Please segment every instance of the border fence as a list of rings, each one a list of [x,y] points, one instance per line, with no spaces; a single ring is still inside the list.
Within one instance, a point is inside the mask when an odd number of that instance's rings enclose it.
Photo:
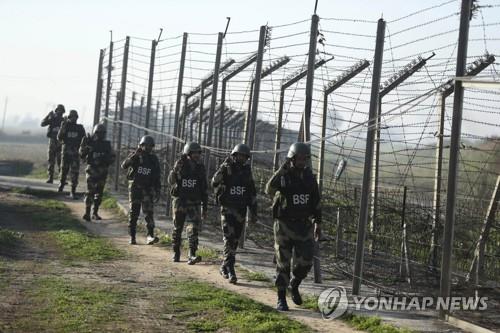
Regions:
[[[267,25],[254,30],[219,33],[189,33],[152,40],[131,36],[113,41],[100,51],[94,122],[105,121],[119,158],[111,173],[115,191],[126,191],[126,175],[118,169],[120,161],[135,148],[140,137],[146,133],[154,136],[163,169],[164,200],[170,202],[165,179],[185,141],[194,140],[202,144],[209,177],[236,143],[245,142],[253,149],[252,165],[258,190],[262,229],[251,236],[264,246],[273,246],[266,226],[271,227],[270,201],[263,193],[265,183],[284,160],[289,145],[297,140],[309,142],[313,151],[311,163],[322,190],[325,240],[321,242],[315,274],[340,274],[353,279],[353,293],[358,293],[361,282],[391,293],[420,292],[437,289],[446,294],[468,281],[478,285],[500,284],[500,229],[498,208],[500,160],[500,78],[495,56],[499,54],[500,1],[451,0],[390,20],[371,20],[312,16],[303,20],[280,25]],[[490,82],[486,87],[463,85],[457,76]]]

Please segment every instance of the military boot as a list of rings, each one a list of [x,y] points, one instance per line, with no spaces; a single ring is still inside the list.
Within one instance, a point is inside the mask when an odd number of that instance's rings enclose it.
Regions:
[[[301,305],[303,302],[300,294],[298,289],[301,282],[301,280],[294,278],[292,278],[290,282],[290,289],[292,300],[296,305]]]
[[[49,174],[48,178],[46,182],[46,183],[51,184],[53,184],[53,174],[51,174],[53,173]]]
[[[90,212],[91,208],[90,206],[86,206],[85,209],[85,213],[82,217],[84,220],[89,221],[91,220],[90,216]]]
[[[192,249],[190,249],[189,251],[188,262],[187,260],[188,265],[193,265],[197,263],[201,262],[201,256],[196,256],[196,250]]]
[[[234,263],[230,263],[227,268],[228,268],[228,275],[229,283],[236,284],[237,282],[237,278],[234,267]]]
[[[129,226],[129,231],[130,239],[129,244],[133,245],[137,244],[136,241],[136,227],[133,227]]]
[[[159,238],[155,236],[154,235],[154,227],[149,227],[148,225],[147,230],[147,239],[146,243],[149,245],[151,245],[157,243],[159,240]]]
[[[228,269],[226,265],[222,264],[219,269],[219,271],[221,275],[224,279],[228,279],[229,277]]]
[[[283,289],[278,289],[278,293],[277,291],[278,296],[277,305],[276,309],[279,311],[289,311],[289,308],[287,304],[286,297],[286,288],[281,288]]]
[[[70,198],[74,200],[78,199],[77,198],[76,190],[76,186],[72,186],[70,194]]]
[[[98,215],[99,205],[94,205],[93,209],[92,218],[92,219],[97,220],[102,220],[102,218]]]
[[[58,193],[62,193],[64,189],[65,183],[63,182],[62,181],[59,185],[58,189]]]
[[[179,245],[175,245],[174,244],[173,249],[174,254],[172,258],[173,262],[179,262],[180,260],[180,247]]]

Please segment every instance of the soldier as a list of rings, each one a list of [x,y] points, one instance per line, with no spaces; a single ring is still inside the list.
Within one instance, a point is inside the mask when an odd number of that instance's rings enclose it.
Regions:
[[[110,141],[106,140],[106,126],[103,124],[95,124],[92,136],[87,135],[83,139],[79,150],[80,156],[87,164],[86,172],[87,186],[87,191],[85,197],[86,210],[83,219],[90,221],[91,218],[90,213],[92,203],[94,203],[92,217],[95,220],[102,220],[98,213],[99,207],[101,203],[109,166],[115,161],[115,155],[111,145]]]
[[[273,198],[273,207],[275,250],[277,262],[277,272],[275,284],[278,290],[278,296],[277,309],[281,311],[289,311],[286,299],[286,290],[289,285],[293,302],[298,305],[303,304],[298,288],[301,282],[307,275],[312,266],[314,245],[314,239],[319,239],[321,232],[321,214],[319,190],[315,177],[309,167],[310,149],[308,145],[299,142],[291,145],[288,152],[286,161],[272,177],[266,185],[266,193]],[[290,280],[292,254],[293,252],[293,278]]]
[[[231,283],[236,283],[237,279],[234,268],[236,251],[240,237],[246,221],[247,206],[250,211],[250,222],[255,223],[257,219],[257,202],[255,186],[250,166],[247,162],[250,157],[250,148],[244,144],[238,144],[233,149],[230,156],[221,165],[214,175],[212,181],[212,185],[218,201],[221,206],[221,223],[223,235],[224,247],[223,253],[224,257],[220,270],[221,275]]]
[[[154,203],[158,202],[160,198],[160,191],[161,187],[160,178],[161,171],[159,161],[153,150],[155,143],[153,137],[146,135],[141,138],[139,145],[136,151],[128,156],[123,162],[121,166],[124,169],[128,169],[127,177],[129,181],[129,201],[130,205],[129,214],[129,226],[130,244],[136,244],[136,228],[141,206],[144,214],[147,226],[147,236],[146,241],[149,246],[160,241],[154,234],[154,229],[155,225],[154,218]]]
[[[41,125],[43,127],[48,126],[46,135],[49,139],[48,158],[48,170],[47,168],[48,176],[47,183],[52,184],[54,176],[54,168],[56,163],[60,172],[61,162],[61,149],[62,147],[60,143],[57,139],[58,132],[60,128],[61,124],[63,120],[63,114],[65,113],[65,109],[63,105],[59,104],[54,111],[52,111],[42,120]]]
[[[181,236],[186,217],[190,218],[190,222],[186,229],[189,243],[189,247],[188,264],[192,265],[202,260],[200,256],[196,256],[196,252],[198,247],[198,235],[202,220],[206,219],[207,212],[208,192],[208,187],[204,165],[200,162],[201,158],[201,146],[195,142],[189,142],[185,144],[181,158],[176,162],[168,177],[168,181],[171,186],[171,194],[173,198],[172,205],[174,219],[173,220],[174,226],[172,234],[174,256],[173,257],[173,262],[179,262],[180,258],[180,254]]]
[[[84,128],[81,124],[77,124],[78,114],[76,110],[70,110],[67,120],[64,120],[58,133],[57,138],[62,144],[62,161],[60,181],[58,192],[62,192],[66,183],[67,176],[69,171],[71,172],[71,189],[70,196],[72,199],[76,199],[76,189],[78,182],[80,163],[78,152],[81,142],[85,134]]]

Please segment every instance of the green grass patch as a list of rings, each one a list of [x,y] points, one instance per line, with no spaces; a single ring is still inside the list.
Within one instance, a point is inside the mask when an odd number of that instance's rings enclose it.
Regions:
[[[215,260],[219,258],[219,255],[217,250],[208,247],[202,246],[200,246],[196,253],[197,255],[201,256],[203,260]]]
[[[27,203],[23,203],[23,208],[30,212],[31,215],[35,217],[35,220],[39,225],[40,230],[47,231],[72,230],[82,232],[86,231],[85,227],[74,217],[73,217],[70,209],[62,202],[57,200],[47,199],[45,200],[38,200]]]
[[[47,179],[48,177],[48,175],[46,167],[40,165],[32,169],[30,173],[26,175],[26,178],[39,179]]]
[[[92,236],[92,235],[71,230],[63,230],[50,233],[55,239],[56,243],[63,249],[65,258],[70,260],[79,259],[97,262],[102,261],[118,259],[124,257],[123,253],[106,240]]]
[[[107,327],[119,318],[119,304],[125,301],[125,293],[110,287],[104,287],[97,284],[83,285],[67,279],[50,277],[41,279],[35,282],[31,290],[26,294],[29,298],[29,304],[33,306],[30,315],[13,323],[13,328],[19,330],[46,332],[91,332],[108,331]]]
[[[302,295],[303,303],[301,306],[303,308],[309,309],[314,311],[317,312],[319,311],[318,304],[318,297],[316,296],[306,295]]]
[[[164,246],[168,247],[172,246],[173,243],[171,235],[165,233],[165,234],[159,236],[159,244]]]
[[[382,323],[381,317],[373,316],[361,316],[353,314],[348,314],[342,318],[342,319],[352,326],[357,329],[364,330],[371,333],[412,333],[413,331],[403,328],[399,328],[392,325]]]
[[[5,248],[7,248],[15,246],[23,236],[23,234],[22,233],[3,228],[0,227],[0,249]]]
[[[117,215],[118,219],[122,222],[128,223],[128,218],[127,213],[124,213],[119,207],[117,199],[110,194],[106,189],[103,194],[103,199],[100,207],[106,209],[113,211],[114,214]],[[140,225],[138,225],[138,231],[145,231],[145,228],[144,230],[140,229]]]
[[[242,277],[248,280],[253,281],[266,282],[270,283],[271,281],[271,279],[261,272],[257,272],[251,271],[247,269],[240,266],[241,274],[242,272]]]
[[[249,298],[220,289],[208,284],[198,282],[189,281],[185,282],[177,282],[173,287],[178,293],[172,302],[166,305],[170,310],[175,309],[177,316],[187,321],[188,328],[197,331],[219,331],[252,332],[310,332],[309,328],[299,322],[292,320],[268,306],[255,302]]]
[[[40,198],[50,198],[57,197],[59,194],[56,192],[49,190],[34,189],[30,187],[25,187],[21,188],[17,187],[13,187],[15,188],[10,189],[10,192],[24,194],[36,196]]]
[[[203,260],[215,260],[219,258],[219,255],[217,250],[204,246],[199,246],[199,247],[196,254],[202,257]],[[166,247],[171,247],[173,243],[173,241],[171,235],[165,233],[159,236],[159,244]],[[183,239],[182,244],[182,248],[185,252],[189,250],[189,245],[187,241]]]
[[[70,209],[61,201],[49,199],[43,199],[39,200],[29,201],[24,200],[19,203],[23,213],[27,213],[33,216],[39,230],[45,231],[54,239],[56,244],[61,248],[66,260],[70,261],[75,260],[102,261],[118,259],[124,257],[124,254],[115,247],[108,241],[98,237],[88,234],[87,230],[72,214]]]
[[[105,191],[103,194],[103,198],[102,200],[101,207],[107,209],[118,209],[118,206],[116,198],[115,198],[108,193],[110,192]]]

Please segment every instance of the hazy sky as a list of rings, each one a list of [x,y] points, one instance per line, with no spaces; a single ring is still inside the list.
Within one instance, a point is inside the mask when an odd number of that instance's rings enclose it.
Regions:
[[[9,99],[6,127],[25,118],[41,118],[57,103],[64,103],[68,109],[74,108],[80,112],[82,121],[87,125],[91,122],[94,103],[98,54],[100,48],[106,47],[109,41],[109,30],[113,30],[115,40],[128,35],[153,39],[157,37],[160,27],[164,27],[164,35],[174,36],[185,32],[215,32],[224,30],[227,16],[232,17],[230,31],[255,29],[264,24],[276,25],[309,18],[313,11],[315,0],[258,0],[248,1],[226,0],[161,0],[138,1],[124,0],[79,1],[73,0],[0,0],[0,107],[2,112],[5,96]],[[383,12],[384,18],[393,19],[414,11],[443,2],[438,0],[406,1],[384,0],[375,1],[367,0],[342,1],[338,0],[319,0],[318,12],[320,17],[344,17],[377,20]],[[460,2],[456,2],[457,11]]]

